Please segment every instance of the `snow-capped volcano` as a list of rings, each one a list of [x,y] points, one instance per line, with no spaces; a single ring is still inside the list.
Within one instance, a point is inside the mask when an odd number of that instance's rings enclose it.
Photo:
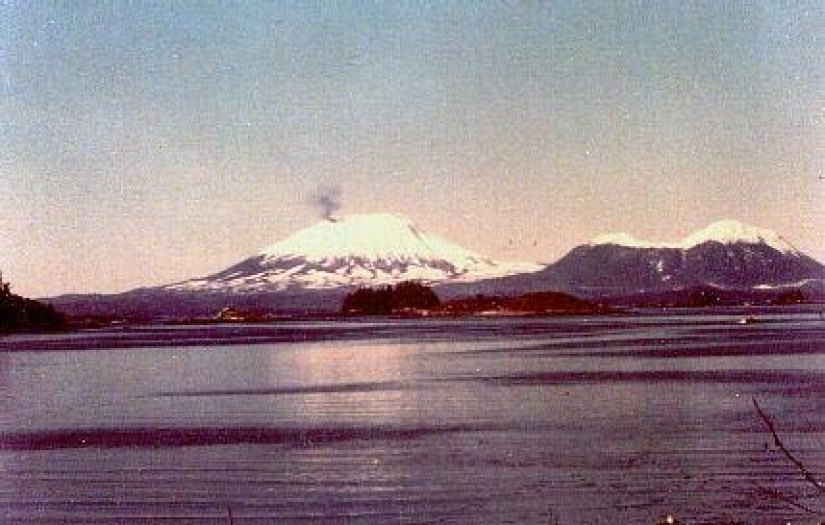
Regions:
[[[530,263],[500,262],[478,254],[438,236],[425,232],[406,216],[384,213],[342,216],[333,220],[326,220],[299,231],[265,249],[257,255],[216,274],[167,286],[169,290],[192,291],[263,292],[306,289],[322,290],[356,286],[372,286],[415,280],[426,283],[468,282],[540,270],[541,266]]]
[[[483,259],[477,254],[434,235],[424,232],[406,216],[384,213],[343,216],[334,220],[323,221],[295,233],[283,240],[263,250],[260,254],[269,259],[299,256],[318,263],[331,257],[345,257],[381,261],[407,261],[412,259],[449,261],[458,266],[469,267]]]

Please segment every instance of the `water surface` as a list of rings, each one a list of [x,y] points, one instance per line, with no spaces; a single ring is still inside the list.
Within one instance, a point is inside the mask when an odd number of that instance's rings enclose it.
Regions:
[[[735,517],[749,524],[817,522],[803,507],[825,507],[792,464],[775,448],[751,401],[755,397],[774,420],[783,440],[813,473],[825,478],[825,325],[816,314],[763,314],[760,324],[739,325],[740,315],[695,315],[281,323],[249,326],[144,327],[47,336],[17,336],[0,340],[0,517],[4,523],[224,524],[230,506],[236,523],[561,523],[565,524],[650,523],[670,512],[689,524]]]

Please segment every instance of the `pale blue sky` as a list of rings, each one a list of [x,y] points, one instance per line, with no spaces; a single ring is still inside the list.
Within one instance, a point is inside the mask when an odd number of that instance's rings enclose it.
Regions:
[[[117,291],[205,274],[234,262],[317,220],[306,198],[321,184],[339,184],[343,190],[343,212],[390,211],[408,214],[426,228],[493,257],[550,261],[597,234],[623,229],[642,237],[674,239],[724,216],[776,229],[816,257],[823,259],[825,116],[825,6],[820,2],[549,1],[471,2],[59,2],[3,0],[0,7],[0,266],[21,293],[44,295],[75,291]]]

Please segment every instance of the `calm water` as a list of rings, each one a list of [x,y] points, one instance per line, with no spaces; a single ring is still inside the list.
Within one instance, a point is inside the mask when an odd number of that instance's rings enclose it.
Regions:
[[[226,524],[229,506],[237,524],[289,523],[652,524],[664,513],[674,513],[686,524],[735,517],[747,523],[816,523],[815,518],[781,498],[811,495],[813,489],[775,447],[751,403],[754,396],[774,420],[785,443],[816,475],[825,476],[825,322],[810,314],[771,314],[761,324],[739,325],[739,316],[699,316],[290,323],[264,326],[154,327],[49,336],[0,339],[0,522],[10,523]],[[796,504],[823,509],[825,497],[802,497]]]

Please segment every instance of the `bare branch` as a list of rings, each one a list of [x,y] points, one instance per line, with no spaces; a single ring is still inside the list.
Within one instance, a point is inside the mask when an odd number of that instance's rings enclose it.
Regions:
[[[797,468],[801,472],[805,479],[819,491],[825,493],[825,487],[816,478],[804,465],[801,461],[796,458],[784,445],[775,429],[775,425],[769,417],[763,410],[757,402],[755,397],[752,397],[752,401],[760,417],[766,425],[773,437],[775,444],[779,449]]]

